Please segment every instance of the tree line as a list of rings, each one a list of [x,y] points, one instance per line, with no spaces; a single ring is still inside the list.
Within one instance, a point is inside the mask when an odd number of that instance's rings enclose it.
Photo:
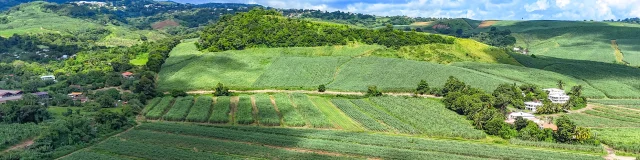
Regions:
[[[356,41],[368,44],[378,44],[393,48],[399,48],[400,46],[415,45],[433,43],[443,43],[452,44],[455,39],[437,35],[398,31],[393,29],[391,25],[381,29],[376,30],[352,28],[347,26],[315,23],[307,20],[285,18],[278,12],[274,10],[254,9],[245,13],[239,13],[233,16],[229,15],[223,17],[215,24],[210,25],[204,28],[200,37],[200,41],[196,45],[202,50],[206,49],[212,52],[230,50],[241,50],[246,48],[259,47],[307,47],[333,45],[344,45],[351,41]]]

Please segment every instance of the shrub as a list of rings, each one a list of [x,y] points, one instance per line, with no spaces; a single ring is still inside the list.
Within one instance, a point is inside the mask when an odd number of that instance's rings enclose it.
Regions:
[[[376,97],[384,95],[381,93],[383,92],[380,92],[377,88],[377,86],[369,86],[367,91],[366,96],[372,97],[370,96]]]
[[[323,83],[323,85],[319,85],[318,90],[318,92],[325,92],[326,91],[326,87]]]

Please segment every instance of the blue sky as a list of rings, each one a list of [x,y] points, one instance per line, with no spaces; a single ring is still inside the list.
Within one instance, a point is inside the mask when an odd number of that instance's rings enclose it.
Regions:
[[[527,20],[538,19],[567,20],[590,20],[619,19],[634,17],[640,17],[640,0],[174,0],[172,1],[183,3],[194,3],[194,4],[211,2],[226,3],[244,3],[257,4],[279,8],[293,8],[316,9],[332,11],[338,10],[350,12],[362,13],[386,16],[387,15],[403,15],[415,17],[426,17],[469,18],[481,20],[489,20],[493,19],[506,20],[518,20],[523,19]]]

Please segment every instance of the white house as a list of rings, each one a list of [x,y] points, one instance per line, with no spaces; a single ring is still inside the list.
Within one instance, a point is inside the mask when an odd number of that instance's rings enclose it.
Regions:
[[[544,105],[541,102],[537,101],[535,102],[524,102],[525,106],[525,107],[527,110],[531,110],[532,112],[536,112],[538,107],[540,107]]]
[[[548,88],[550,89],[545,89],[543,90],[548,92],[548,99],[552,101],[552,103],[561,104],[563,104],[567,102],[570,98],[570,96],[566,95],[564,90],[555,88]]]
[[[553,103],[563,104],[569,101],[570,97],[570,96],[563,94],[550,94],[548,97],[552,102]]]
[[[546,89],[542,89],[547,92],[548,92],[549,95],[556,94],[565,94],[565,91],[561,89],[555,88],[550,88]]]
[[[518,117],[523,117],[521,118],[532,120],[532,119],[536,119],[534,115],[529,113],[519,112],[512,112],[514,113],[510,113],[508,118],[510,119],[514,119],[514,120]]]
[[[43,81],[50,80],[55,80],[55,76],[53,75],[49,75],[45,76],[41,76],[41,78]]]

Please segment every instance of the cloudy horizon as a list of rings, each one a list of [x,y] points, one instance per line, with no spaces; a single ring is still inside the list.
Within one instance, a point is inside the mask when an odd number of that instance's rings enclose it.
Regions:
[[[640,17],[640,0],[526,0],[310,0],[302,1],[280,0],[171,0],[176,2],[197,4],[206,3],[237,3],[258,4],[275,8],[294,9],[314,9],[330,11],[339,11],[387,16],[403,15],[413,17],[460,18],[468,18],[482,20],[584,20],[607,20]]]

